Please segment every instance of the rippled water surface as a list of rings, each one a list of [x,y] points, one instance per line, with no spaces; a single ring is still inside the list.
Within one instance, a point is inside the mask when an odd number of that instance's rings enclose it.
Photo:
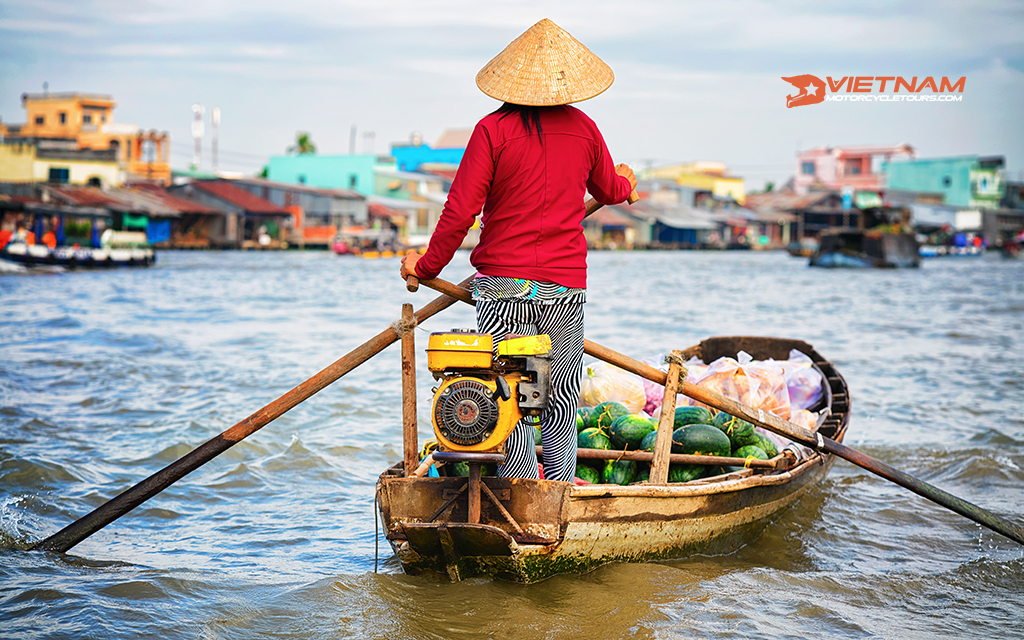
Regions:
[[[401,457],[399,354],[394,346],[62,556],[26,551],[32,545],[216,435],[375,335],[399,317],[401,302],[426,303],[435,293],[406,294],[395,260],[357,260],[321,253],[163,253],[155,268],[104,272],[26,273],[8,267],[0,271],[0,636],[15,638],[126,637],[197,638],[563,638],[806,638],[1019,638],[1024,620],[1024,555],[1020,546],[841,460],[826,479],[735,554],[639,565],[611,564],[584,576],[560,576],[530,587],[479,578],[454,585],[438,577],[406,577],[381,537],[377,574],[373,489],[377,474]],[[853,409],[847,444],[1021,523],[1024,512],[1024,262],[996,258],[927,260],[919,271],[818,271],[783,253],[592,253],[586,330],[592,339],[641,359],[715,335],[771,335],[805,339],[836,364],[851,386]],[[462,304],[421,326],[420,350],[427,332],[473,325],[472,310]],[[422,356],[418,378],[423,426],[430,383]],[[442,276],[456,282],[471,272],[462,253]]]

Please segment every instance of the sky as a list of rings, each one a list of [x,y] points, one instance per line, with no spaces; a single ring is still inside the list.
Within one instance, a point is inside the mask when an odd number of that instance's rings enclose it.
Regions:
[[[221,109],[219,168],[253,175],[295,141],[298,131],[308,132],[321,154],[348,154],[355,126],[355,152],[385,154],[394,142],[406,142],[415,131],[430,145],[448,128],[468,128],[499,105],[475,87],[475,73],[517,36],[542,18],[550,18],[608,63],[617,79],[604,94],[578,104],[601,128],[615,161],[641,168],[701,160],[722,161],[754,191],[770,181],[780,184],[794,174],[796,151],[816,146],[912,144],[921,158],[966,155],[1003,155],[1010,178],[1024,180],[1024,3],[1018,0],[969,2],[868,0],[854,2],[722,0],[718,2],[566,0],[562,1],[294,0],[287,2],[263,0],[4,0],[0,5],[0,120],[15,124],[24,122],[21,93],[78,91],[113,95],[116,121],[169,132],[172,142],[171,167],[184,170],[192,161],[192,105]],[[961,102],[830,102],[787,109],[786,96],[796,90],[780,78],[803,74],[837,78],[852,76],[967,77]],[[210,169],[209,115],[201,168]]]

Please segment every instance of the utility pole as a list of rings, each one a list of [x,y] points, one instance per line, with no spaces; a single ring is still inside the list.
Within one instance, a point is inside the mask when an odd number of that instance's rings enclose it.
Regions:
[[[218,170],[218,135],[221,112],[219,107],[214,107],[211,111],[211,141],[212,171],[216,174]]]
[[[203,116],[205,109],[202,105],[194,104],[192,107],[194,117],[192,125],[192,133],[194,140],[194,147],[193,166],[195,171],[199,171],[201,164],[201,155],[202,139],[204,132]]]
[[[357,129],[356,125],[352,125],[350,135],[349,155],[355,155],[356,139]]]

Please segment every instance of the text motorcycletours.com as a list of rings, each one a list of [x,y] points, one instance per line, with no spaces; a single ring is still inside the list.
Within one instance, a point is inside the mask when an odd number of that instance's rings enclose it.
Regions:
[[[853,76],[834,79],[830,76],[826,77],[827,84],[815,75],[804,74],[782,79],[801,91],[786,96],[787,108],[830,102],[962,102],[967,77],[961,77],[953,83],[948,77],[942,76],[938,83],[931,75],[919,81],[917,76],[908,79],[898,76]],[[888,85],[891,93],[885,93]]]

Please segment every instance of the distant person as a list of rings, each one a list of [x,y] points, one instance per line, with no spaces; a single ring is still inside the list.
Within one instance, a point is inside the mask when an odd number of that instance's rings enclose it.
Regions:
[[[426,279],[435,278],[454,255],[481,210],[481,237],[470,258],[478,272],[473,286],[478,330],[493,335],[496,343],[511,333],[523,335],[549,334],[552,342],[551,393],[548,407],[540,417],[545,479],[571,482],[574,478],[577,434],[575,424],[583,356],[587,246],[582,227],[586,191],[604,205],[625,202],[637,181],[628,165],[615,166],[597,125],[582,112],[568,104],[596,96],[612,85],[613,73],[603,61],[547,18],[530,28],[483,68],[475,79],[480,90],[504,103],[475,126],[426,253],[405,255],[400,271],[403,278],[410,274]],[[506,442],[506,462],[497,470],[501,477],[538,478],[533,426],[523,420]]]

